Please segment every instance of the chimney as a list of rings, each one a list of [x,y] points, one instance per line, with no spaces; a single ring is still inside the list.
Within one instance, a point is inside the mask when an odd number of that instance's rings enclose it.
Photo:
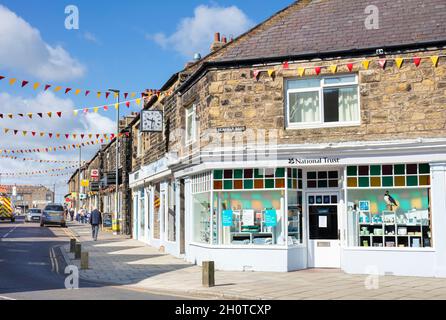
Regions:
[[[214,35],[214,42],[212,44],[210,49],[211,53],[214,52],[224,46],[225,43],[221,41],[220,33],[218,32],[217,31]],[[226,37],[223,37],[224,42],[226,39]]]

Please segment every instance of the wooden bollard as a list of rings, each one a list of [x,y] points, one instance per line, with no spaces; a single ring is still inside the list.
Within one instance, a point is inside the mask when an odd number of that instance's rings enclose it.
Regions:
[[[215,270],[214,261],[203,261],[202,264],[202,285],[205,287],[214,287],[215,285]]]
[[[75,259],[77,260],[81,258],[81,245],[80,243],[76,243],[75,248]]]
[[[74,253],[75,252],[76,240],[77,239],[71,238],[70,241],[70,253]]]
[[[89,267],[89,253],[87,252],[82,252],[81,255],[81,269],[84,270],[88,269]]]

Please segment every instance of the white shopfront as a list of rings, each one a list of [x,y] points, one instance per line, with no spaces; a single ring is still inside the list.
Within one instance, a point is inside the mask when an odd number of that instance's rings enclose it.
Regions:
[[[349,273],[371,273],[420,276],[446,276],[446,233],[441,231],[446,230],[446,143],[440,139],[391,143],[347,144],[335,146],[282,146],[277,161],[220,162],[204,158],[202,163],[174,173],[175,177],[185,179],[186,237],[186,261],[199,264],[208,260],[215,261],[218,270],[289,271],[310,268],[339,268]]]
[[[177,257],[181,256],[180,234],[181,230],[180,212],[181,208],[176,204],[181,204],[180,197],[181,186],[179,182],[172,179],[171,172],[168,167],[169,159],[170,158],[166,157],[158,161],[142,168],[136,172],[130,175],[130,186],[132,190],[133,198],[133,238],[160,249]]]

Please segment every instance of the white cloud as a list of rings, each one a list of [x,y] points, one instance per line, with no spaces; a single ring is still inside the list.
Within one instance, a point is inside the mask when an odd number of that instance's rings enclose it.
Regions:
[[[55,117],[51,119],[34,117],[31,122],[27,117],[10,119],[6,117],[0,120],[0,149],[12,150],[21,149],[31,149],[72,144],[81,142],[81,139],[74,140],[65,138],[64,133],[112,133],[116,131],[114,121],[100,114],[80,114],[76,117],[67,117],[67,114],[72,115],[75,108],[74,102],[70,99],[61,99],[48,90],[39,94],[34,98],[28,99],[21,97],[16,97],[6,93],[0,93],[1,113],[5,114],[10,113],[47,112],[63,111],[62,118]],[[12,160],[0,157],[0,172],[24,172],[64,167],[66,164],[55,163],[53,164]],[[68,177],[39,176],[35,177],[8,178],[2,177],[1,183],[13,183],[22,184],[26,183],[50,185],[55,182],[61,183],[68,180]],[[60,160],[78,160],[79,150],[44,153],[24,153],[16,156],[37,159]],[[82,151],[82,160],[89,160],[100,146],[86,146]],[[51,139],[47,136],[41,137],[37,134],[34,138],[31,134],[32,131],[39,132],[50,132],[63,134],[58,140],[54,135]],[[23,136],[21,131],[15,136],[12,131],[4,133],[4,128],[28,131],[27,136]]]
[[[52,46],[46,43],[42,38],[39,31],[31,26],[30,24],[4,6],[0,5],[0,68],[17,69],[21,70],[31,75],[39,78],[45,81],[54,81],[67,80],[81,77],[85,74],[86,70],[85,66],[72,57],[65,49],[58,45]]]
[[[196,53],[207,54],[210,50],[210,46],[213,40],[213,36],[216,31],[228,37],[235,37],[246,31],[255,24],[250,20],[244,12],[235,6],[225,7],[201,5],[195,9],[193,17],[189,17],[182,19],[177,28],[176,32],[167,37],[164,33],[159,33],[145,36],[148,39],[154,41],[164,48],[172,48],[183,55],[191,58]]]
[[[94,34],[88,31],[87,31],[82,34],[83,39],[84,39],[88,41],[97,45],[100,45],[101,43]]]

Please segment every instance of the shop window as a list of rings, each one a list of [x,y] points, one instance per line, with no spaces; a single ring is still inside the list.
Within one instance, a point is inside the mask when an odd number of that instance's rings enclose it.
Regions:
[[[352,166],[347,168],[348,204],[348,246],[363,247],[384,247],[419,248],[432,246],[430,202],[430,169],[428,164],[398,164],[395,165],[369,166],[369,177],[359,176],[360,171],[358,167]],[[371,182],[367,187],[366,179]]]
[[[327,77],[304,79],[295,79],[286,81],[287,93],[287,100],[286,104],[287,122],[289,128],[304,128],[310,126],[328,126],[334,123],[339,124],[359,124],[360,120],[359,115],[359,107],[358,80],[356,75],[347,75],[349,76]]]
[[[282,216],[282,206],[284,199],[284,192],[275,190],[265,191],[254,191],[245,191],[215,192],[215,207],[218,214],[218,232],[216,232],[219,244],[226,245],[273,245],[284,244],[285,236],[282,232],[284,220]]]
[[[193,241],[199,243],[210,244],[211,238],[211,230],[210,197],[210,192],[203,193],[195,194],[193,196]]]
[[[154,239],[160,239],[160,233],[161,229],[160,222],[160,214],[161,214],[160,210],[161,210],[160,185],[161,184],[157,183],[154,190],[155,191],[154,196],[154,213],[153,218],[154,222],[153,229],[153,235]]]
[[[168,241],[173,242],[177,241],[176,240],[176,222],[175,191],[176,193],[174,182],[170,182],[168,187],[167,200],[167,207],[168,211],[167,216],[167,229]]]
[[[303,228],[302,223],[303,223],[302,216],[302,192],[300,191],[293,190],[288,192],[288,245],[298,245],[303,243],[303,236],[302,232]]]

